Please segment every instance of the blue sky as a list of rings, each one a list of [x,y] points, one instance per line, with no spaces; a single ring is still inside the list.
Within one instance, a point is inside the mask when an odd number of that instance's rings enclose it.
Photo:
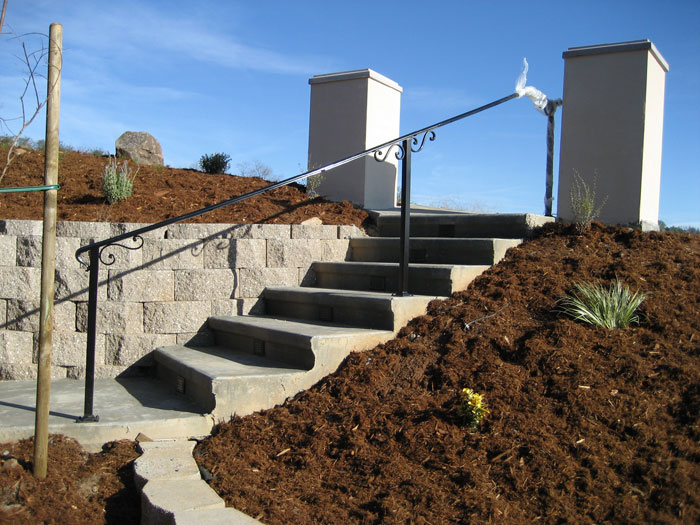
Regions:
[[[113,151],[116,138],[125,131],[148,131],[162,143],[166,165],[194,168],[203,153],[226,152],[234,164],[263,161],[280,179],[304,170],[308,144],[309,78],[316,74],[371,68],[403,86],[401,126],[402,134],[512,93],[524,56],[531,63],[527,81],[553,98],[562,96],[564,64],[561,53],[570,47],[649,38],[671,66],[667,76],[660,216],[667,224],[700,226],[700,2],[689,0],[553,2],[421,1],[185,1],[9,0],[3,33],[48,33],[50,22],[60,22],[64,29],[64,62],[61,107],[61,141],[73,146]],[[546,118],[535,111],[528,100],[517,100],[439,131],[437,139],[414,157],[413,201],[425,204],[443,204],[496,212],[543,212]],[[16,43],[5,34],[0,41],[0,116],[7,118],[20,115],[18,101],[23,74]],[[43,116],[26,133],[33,139],[43,138]],[[28,35],[26,45],[36,47],[38,40]]]

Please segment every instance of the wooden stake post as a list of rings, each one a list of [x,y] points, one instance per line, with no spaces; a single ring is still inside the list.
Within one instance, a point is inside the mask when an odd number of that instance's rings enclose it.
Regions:
[[[57,205],[57,189],[44,191],[44,204],[40,316],[40,326],[35,431],[33,472],[36,478],[45,478],[47,474],[48,446],[48,429],[51,369],[52,338],[54,319],[55,249]],[[47,105],[45,155],[45,185],[56,185],[58,180],[59,126],[60,102],[60,84],[62,64],[62,25],[54,23],[50,25],[49,42],[49,56],[47,90]]]

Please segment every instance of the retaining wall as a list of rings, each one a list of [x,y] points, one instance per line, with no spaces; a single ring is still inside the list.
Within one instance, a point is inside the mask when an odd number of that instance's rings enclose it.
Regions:
[[[150,352],[156,347],[173,343],[204,345],[214,342],[206,322],[210,315],[238,315],[261,312],[260,295],[265,286],[312,284],[315,276],[309,269],[312,261],[341,261],[349,258],[349,238],[364,235],[361,230],[353,226],[253,224],[249,225],[203,224],[175,224],[144,235],[143,247],[135,251],[113,246],[103,253],[103,261],[114,255],[114,264],[100,266],[96,353],[96,377],[113,377],[125,372],[137,372],[150,364]],[[35,379],[37,366],[42,232],[42,221],[0,220],[0,379]],[[84,377],[87,321],[88,274],[73,256],[79,247],[145,225],[75,222],[59,222],[57,226],[55,302],[52,362],[52,376],[78,379]],[[128,247],[135,243],[121,241]]]

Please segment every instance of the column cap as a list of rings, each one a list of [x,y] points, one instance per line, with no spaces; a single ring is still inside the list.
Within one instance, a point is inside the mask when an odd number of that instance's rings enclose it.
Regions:
[[[309,79],[309,84],[317,84],[366,78],[370,78],[391,88],[401,93],[403,89],[399,84],[385,76],[378,73],[371,69],[362,69],[328,74],[316,75]]]
[[[563,59],[585,56],[613,53],[636,51],[650,51],[666,73],[669,71],[669,65],[652,42],[647,39],[642,40],[614,43],[575,47],[570,47],[567,51],[563,52]]]

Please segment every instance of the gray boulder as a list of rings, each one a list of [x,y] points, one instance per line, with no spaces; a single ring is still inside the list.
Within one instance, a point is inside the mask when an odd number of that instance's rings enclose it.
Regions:
[[[120,136],[115,142],[117,158],[128,158],[142,165],[164,165],[163,155],[161,146],[153,136],[146,132],[137,132],[127,131]]]

